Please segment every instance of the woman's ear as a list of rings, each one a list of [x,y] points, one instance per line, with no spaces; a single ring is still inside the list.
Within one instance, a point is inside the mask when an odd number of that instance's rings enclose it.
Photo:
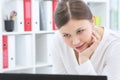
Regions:
[[[92,16],[92,22],[94,26],[95,24],[95,16]]]
[[[92,16],[91,22],[92,26],[93,31],[95,27],[95,16]]]

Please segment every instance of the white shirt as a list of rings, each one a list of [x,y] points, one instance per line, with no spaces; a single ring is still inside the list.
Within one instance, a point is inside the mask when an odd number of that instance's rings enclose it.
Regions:
[[[64,42],[59,32],[56,35],[54,39],[54,43],[51,50],[52,51],[53,67],[53,72],[57,74],[72,74],[89,75],[106,75],[108,76],[108,80],[120,80],[120,34],[113,32],[110,30],[106,30],[105,28],[104,32],[103,37],[100,43],[95,51],[92,56],[91,59],[82,64],[79,65],[76,59],[73,49],[67,46]]]

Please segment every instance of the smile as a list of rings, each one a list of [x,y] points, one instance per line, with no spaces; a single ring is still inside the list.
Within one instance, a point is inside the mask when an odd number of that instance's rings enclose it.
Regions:
[[[75,48],[78,50],[81,50],[83,47],[85,43],[81,45]]]

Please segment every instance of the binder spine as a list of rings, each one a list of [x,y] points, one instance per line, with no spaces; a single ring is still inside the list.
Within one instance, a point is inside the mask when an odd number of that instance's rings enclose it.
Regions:
[[[24,13],[23,0],[16,0],[17,11],[16,9],[17,13],[16,21],[17,31],[20,32],[24,32]]]
[[[52,1],[50,0],[44,0],[46,1],[41,1],[40,10],[40,30],[51,31],[52,31]]]
[[[24,0],[24,31],[31,31],[32,29],[31,16],[32,15],[31,12],[31,0]]]
[[[7,36],[3,36],[2,38],[3,44],[2,43],[3,51],[3,69],[8,68],[8,37]]]
[[[53,30],[57,30],[57,28],[54,21],[54,14],[58,1],[57,0],[53,0],[52,3],[52,22]]]
[[[36,32],[40,31],[40,9],[39,11],[40,4],[39,0],[32,0],[32,23],[33,31],[37,31]]]

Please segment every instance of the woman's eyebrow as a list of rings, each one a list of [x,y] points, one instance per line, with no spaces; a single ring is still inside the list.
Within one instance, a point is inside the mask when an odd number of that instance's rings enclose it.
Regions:
[[[62,33],[62,35],[68,34],[70,33]]]
[[[79,28],[75,30],[78,31],[84,28],[82,27]]]

